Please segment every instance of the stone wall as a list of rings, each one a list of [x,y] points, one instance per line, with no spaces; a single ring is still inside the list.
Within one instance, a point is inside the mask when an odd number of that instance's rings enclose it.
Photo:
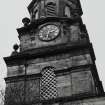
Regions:
[[[93,98],[84,99],[77,101],[68,102],[62,103],[58,103],[58,105],[105,105],[105,97],[101,97],[97,98],[95,97]],[[55,104],[54,103],[54,105],[55,105]]]
[[[21,51],[24,51],[30,49],[41,47],[46,46],[50,46],[60,44],[67,43],[71,43],[71,46],[74,46],[72,45],[80,42],[84,43],[83,42],[87,43],[88,41],[88,34],[82,30],[81,31],[81,27],[84,27],[82,26],[81,26],[79,22],[77,22],[71,25],[62,23],[62,24],[59,22],[60,23],[56,22],[49,22],[40,26],[36,29],[31,29],[31,31],[27,33],[21,35],[20,38],[20,47]],[[58,36],[54,39],[50,41],[44,41],[40,40],[39,35],[40,27],[48,24],[52,24],[58,26],[60,31]]]
[[[43,58],[39,58],[26,61],[28,65],[26,68],[25,65],[18,65],[8,66],[8,77],[15,76],[23,75],[25,74],[25,70],[26,70],[26,74],[28,75],[40,73],[40,72],[43,68],[47,66],[51,66],[55,68],[55,70],[60,70],[67,69],[73,67],[79,66],[92,64],[92,60],[90,54],[79,55],[75,56],[71,56],[71,54],[61,54],[63,55],[52,56]]]

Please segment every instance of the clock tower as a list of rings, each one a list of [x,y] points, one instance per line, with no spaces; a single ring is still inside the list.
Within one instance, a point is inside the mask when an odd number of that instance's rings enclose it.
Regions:
[[[87,105],[85,101],[91,98],[94,99],[98,97],[103,97],[104,93],[103,87],[98,75],[96,66],[94,61],[96,60],[93,48],[89,38],[85,24],[84,25],[81,17],[83,13],[81,7],[80,0],[32,0],[28,7],[28,10],[30,14],[30,19],[26,18],[22,20],[24,26],[17,29],[19,35],[20,45],[14,45],[15,51],[9,57],[5,57],[4,59],[7,65],[7,69],[8,73],[5,79],[6,83],[6,88],[5,105],[44,105],[83,105],[83,100],[85,103]],[[20,51],[17,50],[19,46]]]

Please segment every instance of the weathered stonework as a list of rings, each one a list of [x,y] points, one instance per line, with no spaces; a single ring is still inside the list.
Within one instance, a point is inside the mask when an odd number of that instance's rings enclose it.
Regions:
[[[55,23],[46,23],[49,24],[58,24],[60,28],[61,32],[60,32],[58,37],[56,39],[49,42],[44,42],[39,39],[39,29],[36,30],[38,30],[37,32],[33,32],[31,35],[31,33],[27,33],[21,36],[20,39],[20,45],[21,51],[22,51],[35,48],[46,46],[59,44],[63,43],[67,43],[67,42],[71,43],[72,46],[72,43],[75,43],[83,41],[85,42],[86,40],[86,44],[88,42],[88,38],[86,37],[85,37],[87,33],[84,32],[84,34],[81,33],[83,33],[82,30],[81,30],[79,25],[77,24],[72,25],[68,27],[69,26],[64,26],[63,24]],[[81,35],[83,35],[83,38],[81,38]]]
[[[28,66],[26,68],[25,65],[21,65],[13,66],[8,67],[8,77],[22,75],[26,74],[25,73],[25,68],[26,70],[27,75],[40,73],[40,72],[44,67],[49,66],[53,66],[53,67],[57,69],[55,70],[61,70],[70,68],[78,66],[87,65],[92,64],[92,60],[90,55],[88,54],[80,55],[71,57],[71,55],[69,54],[65,54],[67,55],[63,55],[59,56],[61,55],[51,57],[47,57],[43,59],[44,58],[39,58],[31,60],[28,60],[27,62]]]
[[[96,98],[92,98],[81,100],[69,102],[63,103],[59,103],[62,105],[105,105],[105,97],[98,97]],[[57,102],[56,104],[58,104]],[[55,105],[55,104],[54,103],[54,105]]]
[[[7,83],[6,90],[6,95],[7,103],[6,101],[7,105],[9,103],[14,104],[18,104],[16,103],[20,104],[24,103],[25,100],[27,103],[36,102],[37,101],[38,102],[40,96],[39,95],[39,88],[40,82],[38,78],[31,78],[33,79],[28,79],[24,81],[24,79],[22,80],[13,82]],[[25,85],[26,89],[24,91],[24,87]],[[26,96],[24,101],[24,94]]]
[[[7,77],[5,78],[6,86],[5,105],[105,105],[105,95],[102,84],[99,78],[96,67],[95,62],[96,59],[92,45],[89,39],[89,36],[86,27],[83,23],[81,16],[82,16],[82,11],[81,7],[80,0],[32,0],[28,8],[30,15],[30,19],[26,18],[22,19],[24,26],[18,29],[17,30],[19,34],[20,45],[20,52],[17,51],[17,46],[14,47],[15,51],[9,57],[5,57],[4,59],[7,65]]]

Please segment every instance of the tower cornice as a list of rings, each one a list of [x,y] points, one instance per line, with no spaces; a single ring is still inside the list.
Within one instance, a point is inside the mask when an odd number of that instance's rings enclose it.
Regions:
[[[81,50],[88,49],[88,50],[91,54],[93,61],[96,59],[95,56],[92,45],[93,44],[89,43],[87,44],[86,42],[83,46],[83,43],[78,43],[77,45],[71,46],[71,43],[67,43],[69,44],[62,44],[54,46],[38,48],[25,51],[21,52],[14,56],[4,57],[4,59],[7,65],[10,65],[16,62],[17,63],[19,61],[29,59],[35,58],[34,59],[39,57],[39,58],[44,56],[45,58],[45,56],[54,55],[62,53],[65,53],[77,50]]]

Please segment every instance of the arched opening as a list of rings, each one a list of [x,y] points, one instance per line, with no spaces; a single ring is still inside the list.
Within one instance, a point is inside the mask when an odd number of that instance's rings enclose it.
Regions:
[[[39,17],[39,15],[38,8],[35,12],[35,19],[38,19]]]
[[[71,16],[70,6],[66,5],[64,9],[64,16],[70,18]]]

